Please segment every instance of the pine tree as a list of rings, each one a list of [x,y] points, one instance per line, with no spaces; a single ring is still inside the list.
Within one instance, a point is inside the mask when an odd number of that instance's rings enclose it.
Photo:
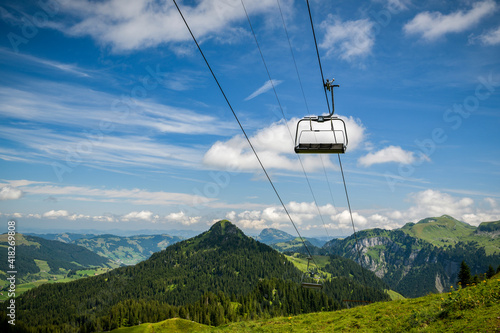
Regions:
[[[488,279],[494,276],[495,275],[495,271],[493,267],[491,266],[493,265],[489,265],[489,266],[488,270],[486,274]]]
[[[469,266],[464,262],[466,261],[462,261],[458,275],[458,283],[461,284],[462,287],[465,287],[471,283],[471,274]]]

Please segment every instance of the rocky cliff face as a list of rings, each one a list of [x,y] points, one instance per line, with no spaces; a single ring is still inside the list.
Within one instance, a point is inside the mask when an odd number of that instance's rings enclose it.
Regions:
[[[392,288],[407,297],[415,297],[427,294],[447,291],[450,285],[455,284],[461,260],[465,260],[473,265],[472,274],[483,273],[487,268],[489,263],[495,265],[500,258],[493,256],[486,256],[483,248],[469,244],[459,243],[452,247],[437,247],[421,239],[411,236],[400,230],[391,230],[374,229],[358,232],[358,246],[352,236],[342,240],[326,244],[324,248],[331,253],[352,259],[372,271]]]

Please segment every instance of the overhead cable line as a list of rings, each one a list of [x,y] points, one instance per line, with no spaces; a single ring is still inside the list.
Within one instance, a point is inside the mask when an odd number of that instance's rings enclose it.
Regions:
[[[291,55],[294,65],[298,80],[301,90],[307,112],[310,114],[310,112],[305,94],[302,82],[298,68],[293,50],[289,36],[288,31],[280,3],[280,0],[277,0],[277,2],[282,22],[283,26],[287,39]],[[333,206],[335,207],[335,202],[333,194],[326,170],[325,164],[322,155],[320,155],[320,159],[325,176]],[[328,237],[330,237],[326,227],[325,228]],[[299,156],[300,159],[300,155]]]
[[[239,126],[245,137],[263,171],[280,202],[284,210],[298,235],[305,247],[310,257],[312,256],[304,240],[294,222],[292,218],[276,188],[264,166],[255,149],[250,140],[239,119],[227,97],[215,74],[212,69],[199,44],[189,26],[180,8],[175,0],[173,0],[174,3],[191,36],[197,47],[218,87],[222,94],[226,102]]]
[[[260,45],[258,42],[257,38],[243,0],[241,0],[242,5],[248,22],[256,44],[258,49],[263,63],[268,77],[271,84],[283,118],[285,121],[285,126],[287,129],[291,139],[292,143],[295,142],[291,131],[288,125],[288,120],[284,112],[273,81],[272,79]],[[306,172],[300,155],[297,155],[299,161],[305,178],[313,198],[315,206],[317,210],[326,232],[329,238],[328,233],[323,216],[318,205],[317,200]]]
[[[361,260],[361,252],[357,235],[355,228],[353,217],[346,184],[344,173],[341,160],[340,153],[338,157],[340,168],[344,186],[350,217],[356,244],[356,248],[358,256],[358,261],[362,268],[363,268],[363,264]],[[306,0],[314,40],[318,62],[321,74],[324,91],[329,111],[330,111],[330,106],[328,101],[327,86],[325,83],[321,61],[320,55],[317,42],[313,21],[310,7],[309,0]],[[362,273],[365,286],[366,286],[366,281],[364,271],[362,269]],[[332,89],[332,97],[333,95],[333,87]]]

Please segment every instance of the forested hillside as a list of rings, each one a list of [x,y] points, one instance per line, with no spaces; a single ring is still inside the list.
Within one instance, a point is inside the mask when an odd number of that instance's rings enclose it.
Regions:
[[[83,247],[72,244],[68,244],[57,241],[53,241],[33,236],[25,236],[21,234],[16,234],[16,259],[17,277],[21,282],[29,274],[35,274],[41,271],[40,264],[47,265],[47,273],[54,274],[60,274],[62,270],[66,271],[71,270],[75,270],[93,266],[108,267],[112,267],[109,260]],[[0,257],[7,258],[7,252],[8,248],[6,234],[0,235]],[[7,259],[0,262],[0,271],[7,272]]]
[[[204,323],[217,324],[243,319],[302,313],[340,308],[344,299],[354,297],[368,301],[389,300],[388,295],[384,293],[382,283],[374,276],[366,276],[369,286],[363,285],[360,269],[325,282],[324,291],[313,291],[299,287],[302,273],[281,254],[269,247],[246,236],[235,226],[227,221],[220,221],[212,226],[210,230],[196,237],[175,244],[160,252],[153,254],[150,259],[133,266],[119,268],[104,274],[64,284],[45,285],[29,291],[18,298],[18,314],[21,321],[39,331],[97,331],[135,324],[146,321],[157,321],[179,316]],[[331,268],[332,272],[336,270],[334,260]]]

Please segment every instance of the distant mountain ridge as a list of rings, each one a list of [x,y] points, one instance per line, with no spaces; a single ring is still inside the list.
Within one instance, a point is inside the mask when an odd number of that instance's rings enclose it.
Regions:
[[[98,235],[90,234],[66,233],[54,233],[50,234],[45,234],[37,235],[37,237],[79,245],[84,247],[102,256],[110,259],[114,261],[118,264],[131,265],[135,264],[148,258],[154,253],[163,250],[168,246],[184,239],[183,237],[164,234],[151,235],[119,236],[111,234],[102,234]]]
[[[149,258],[154,253],[162,250],[169,246],[184,239],[181,237],[166,235],[142,235],[127,237],[123,237],[112,235],[100,235],[90,238],[81,238],[72,242],[75,244],[84,247],[98,254],[121,264],[132,265]]]
[[[294,252],[302,252],[301,247],[303,247],[302,241],[297,237],[285,232],[278,229],[270,228],[264,228],[261,232],[255,239],[261,242],[271,246],[275,249],[281,252],[291,251]],[[327,241],[322,240],[315,238],[308,237],[304,237],[304,240],[308,246],[318,247],[322,247]]]
[[[269,245],[281,242],[285,242],[288,241],[295,239],[295,237],[288,233],[274,228],[266,228],[261,231],[261,232],[255,239],[265,244]]]
[[[35,274],[41,271],[40,265],[47,265],[47,273],[60,274],[61,270],[75,270],[93,266],[96,267],[112,267],[111,262],[107,259],[83,247],[72,244],[67,244],[62,242],[49,240],[33,236],[28,236],[18,233],[16,236],[16,262],[17,278],[22,279],[29,274]],[[0,236],[0,256],[7,258],[8,245],[6,233]],[[7,259],[0,264],[0,271],[7,272]]]

